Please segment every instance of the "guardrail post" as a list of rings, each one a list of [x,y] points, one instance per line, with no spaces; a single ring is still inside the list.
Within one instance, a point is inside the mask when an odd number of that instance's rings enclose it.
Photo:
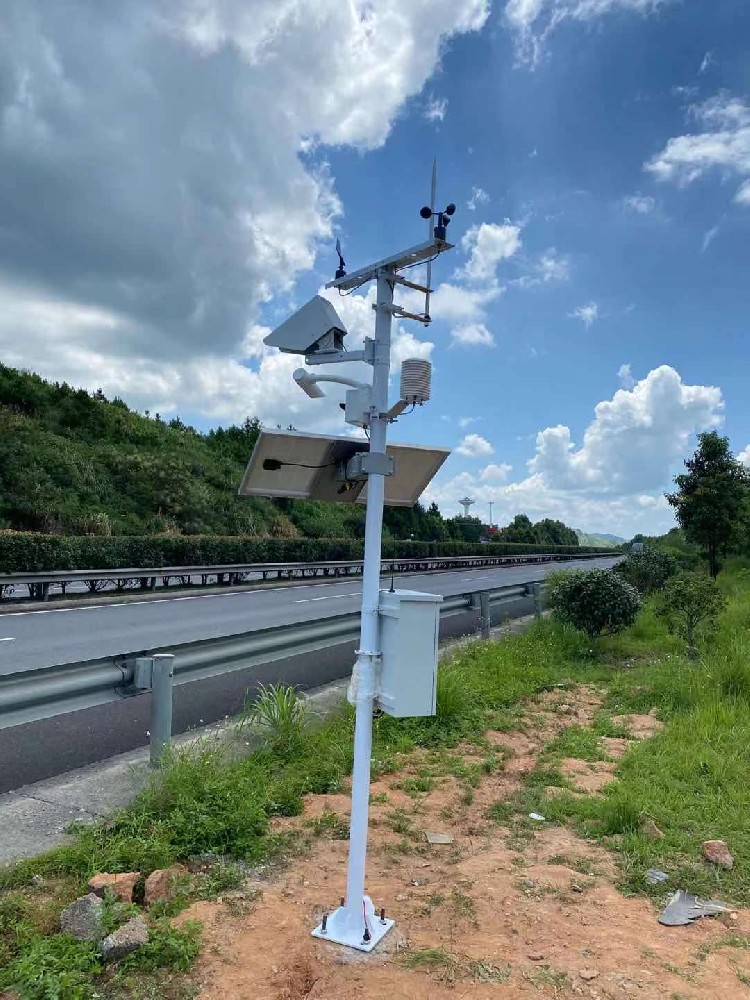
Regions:
[[[153,654],[152,656],[136,658],[133,684],[135,688],[152,691],[152,704],[150,730],[150,766],[158,766],[165,751],[171,746],[173,708],[174,654]]]
[[[150,750],[151,766],[158,766],[165,750],[168,750],[171,744],[172,728],[173,702],[174,654],[154,654],[152,661],[152,708]]]
[[[534,615],[537,619],[542,617],[542,597],[541,593],[542,587],[542,583],[538,582],[533,582],[526,584],[526,593],[533,598],[534,606]]]
[[[486,590],[480,593],[481,625],[481,633],[483,639],[489,639],[491,626],[490,617],[490,594]]]

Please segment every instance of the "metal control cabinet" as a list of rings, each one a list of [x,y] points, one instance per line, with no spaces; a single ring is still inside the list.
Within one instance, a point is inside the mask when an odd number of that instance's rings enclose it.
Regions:
[[[381,659],[379,690],[376,699],[377,706],[393,717],[430,716],[435,714],[438,647],[439,613],[442,596],[405,590],[381,591],[379,603]]]

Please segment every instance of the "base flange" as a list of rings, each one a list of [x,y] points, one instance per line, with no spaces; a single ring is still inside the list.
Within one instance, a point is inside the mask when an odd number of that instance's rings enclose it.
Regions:
[[[325,924],[325,931],[321,922],[311,933],[313,937],[350,947],[365,952],[371,952],[394,925],[394,921],[390,919],[381,920],[370,898],[365,896],[363,900],[363,910],[361,914],[353,916],[346,907],[339,907],[328,915]],[[369,940],[365,940],[365,923],[369,932]]]

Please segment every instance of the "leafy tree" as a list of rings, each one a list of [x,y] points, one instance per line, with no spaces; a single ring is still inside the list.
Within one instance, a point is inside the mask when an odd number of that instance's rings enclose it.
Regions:
[[[661,589],[670,577],[677,572],[677,563],[672,555],[649,546],[638,552],[632,552],[614,568],[615,572],[621,576],[637,589],[640,594],[647,595]]]
[[[676,492],[665,495],[669,503],[674,508],[677,520],[687,539],[696,542],[704,549],[712,578],[716,577],[720,568],[720,557],[726,554],[728,546],[738,530],[747,499],[748,483],[748,471],[730,452],[728,439],[714,432],[699,434],[699,445],[692,458],[685,461],[687,472],[675,477]]]
[[[506,542],[536,543],[537,537],[533,525],[527,515],[523,514],[517,514],[509,525],[498,532],[499,540]]]
[[[639,593],[622,577],[608,570],[594,569],[592,570],[562,571],[548,577],[547,603],[559,620],[585,632],[592,639],[602,634],[616,633],[629,626],[635,621],[640,605]]]
[[[699,637],[708,633],[715,627],[716,617],[726,605],[726,598],[719,589],[714,580],[700,573],[681,573],[668,581],[657,602],[657,614],[665,621],[670,632],[680,637],[687,643],[688,654],[692,659],[697,656],[696,644]]]

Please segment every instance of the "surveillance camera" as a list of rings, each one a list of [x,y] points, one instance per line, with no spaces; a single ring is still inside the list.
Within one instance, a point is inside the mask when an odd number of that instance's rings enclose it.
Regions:
[[[330,302],[321,296],[316,296],[264,339],[264,343],[272,347],[276,347],[283,352],[305,355],[342,351],[343,347],[343,339],[347,332],[346,328]]]

